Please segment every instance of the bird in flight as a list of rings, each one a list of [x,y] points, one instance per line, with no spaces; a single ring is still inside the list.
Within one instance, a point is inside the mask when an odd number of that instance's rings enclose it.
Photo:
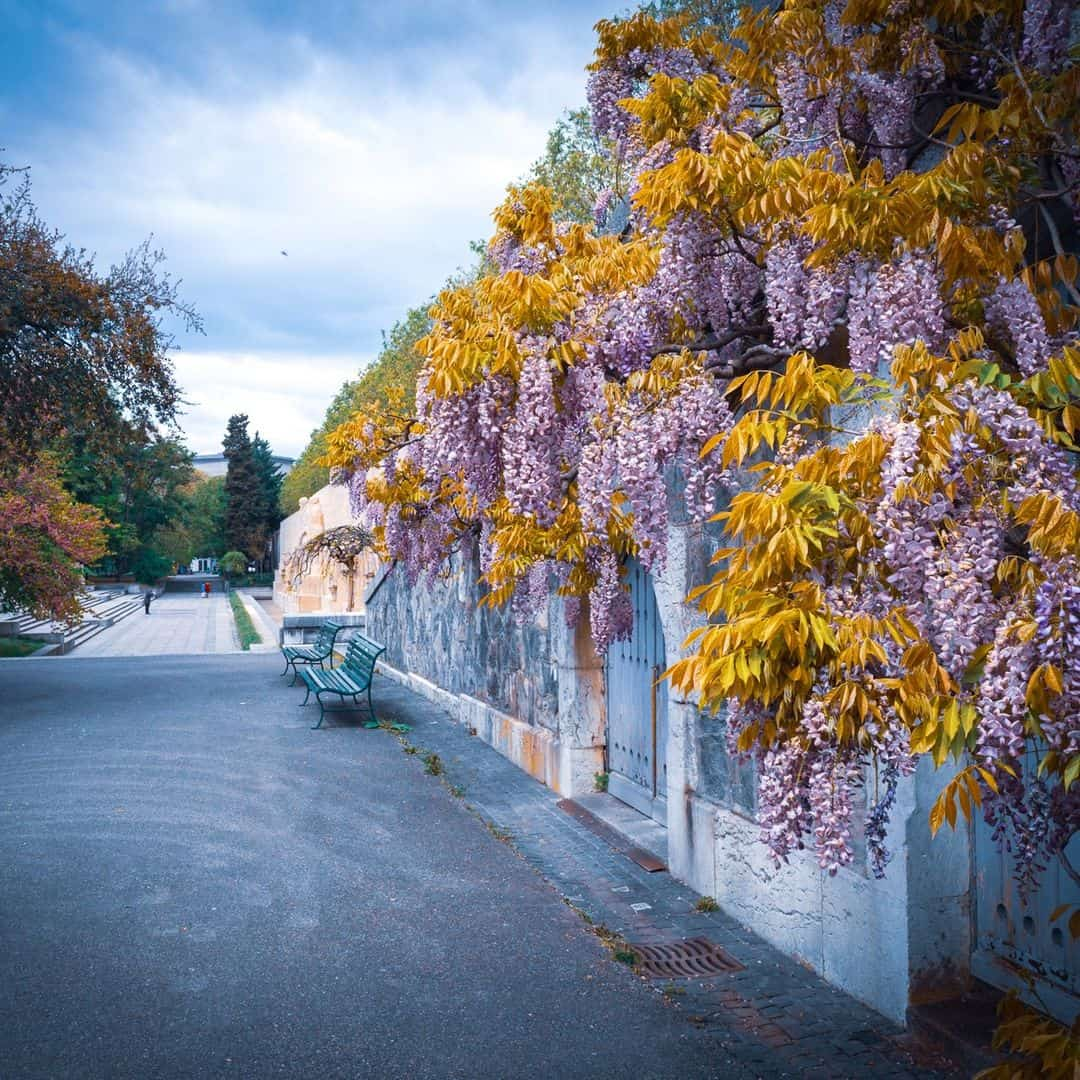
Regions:
[[[284,256],[288,256],[288,252],[282,249],[280,253]]]

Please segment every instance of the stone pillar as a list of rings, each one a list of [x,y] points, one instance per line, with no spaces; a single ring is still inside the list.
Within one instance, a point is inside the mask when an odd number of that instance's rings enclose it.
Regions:
[[[912,782],[913,804],[906,826],[907,854],[907,922],[910,1001],[915,1004],[952,997],[967,990],[970,980],[970,960],[974,936],[971,896],[972,866],[971,827],[961,818],[955,831],[945,824],[933,838],[930,833],[929,812],[939,792],[954,776],[959,768],[951,762],[937,770],[928,756],[921,758]]]
[[[604,770],[603,756],[606,739],[606,725],[603,661],[594,648],[589,631],[589,622],[585,610],[574,628],[567,627],[562,598],[552,596],[549,631],[558,689],[558,729],[559,761],[557,791],[567,798],[594,791],[596,774]]]
[[[668,861],[672,874],[704,894],[715,895],[715,813],[712,804],[696,796],[699,785],[701,726],[696,700],[669,685],[667,697],[668,720],[667,771]],[[669,666],[684,656],[683,644],[691,630],[702,622],[695,604],[685,602],[689,591],[704,580],[708,551],[701,526],[687,523],[674,525],[669,529],[667,560],[662,570],[651,576],[664,633],[666,662]]]

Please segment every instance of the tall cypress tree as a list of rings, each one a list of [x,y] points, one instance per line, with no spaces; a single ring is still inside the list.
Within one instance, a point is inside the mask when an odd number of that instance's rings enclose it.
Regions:
[[[252,559],[259,560],[264,557],[269,531],[267,524],[267,507],[253,445],[247,431],[248,419],[247,414],[236,414],[230,417],[223,445],[227,466],[225,485],[226,501],[225,524],[225,540],[227,549],[242,551]]]
[[[253,455],[264,505],[266,527],[271,533],[277,528],[283,517],[281,510],[281,488],[284,477],[273,459],[273,454],[269,443],[257,431],[252,443]]]

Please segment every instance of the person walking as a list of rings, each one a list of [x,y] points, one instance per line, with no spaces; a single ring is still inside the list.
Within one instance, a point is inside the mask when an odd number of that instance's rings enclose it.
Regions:
[[[154,593],[152,589],[148,589],[144,593],[143,601],[145,614],[149,616],[152,601],[155,597]]]

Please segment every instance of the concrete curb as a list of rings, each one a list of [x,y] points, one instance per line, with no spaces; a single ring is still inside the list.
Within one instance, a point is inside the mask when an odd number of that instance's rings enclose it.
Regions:
[[[279,629],[259,603],[243,589],[234,590],[239,597],[262,639],[260,643],[252,644],[248,651],[261,653],[277,651],[279,647],[277,643]]]

